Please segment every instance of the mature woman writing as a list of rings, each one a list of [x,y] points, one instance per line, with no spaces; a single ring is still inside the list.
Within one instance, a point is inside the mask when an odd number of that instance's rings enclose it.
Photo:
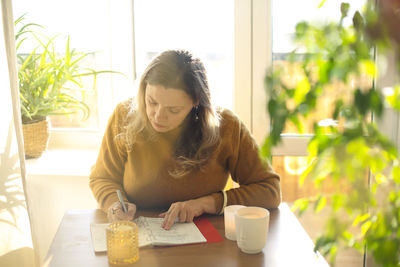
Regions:
[[[215,110],[210,101],[210,92],[205,70],[202,62],[186,51],[171,50],[162,53],[151,62],[142,76],[136,101],[129,100],[118,105],[110,119],[104,136],[97,161],[90,174],[90,186],[100,206],[108,215],[109,221],[133,219],[137,207],[142,208],[163,208],[167,211],[159,215],[165,218],[162,227],[169,230],[177,218],[181,222],[191,222],[193,218],[204,213],[221,214],[226,205],[241,204],[275,209],[281,201],[280,182],[279,177],[271,168],[268,162],[264,161],[259,157],[257,145],[246,127],[230,110]],[[229,176],[241,186],[239,188],[223,191]],[[129,212],[123,212],[115,190],[121,190]]]

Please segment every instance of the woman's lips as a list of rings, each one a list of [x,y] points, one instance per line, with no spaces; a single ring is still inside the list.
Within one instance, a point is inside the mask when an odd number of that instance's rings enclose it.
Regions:
[[[153,122],[153,125],[157,127],[155,128],[164,128],[167,126],[164,126],[155,122]]]

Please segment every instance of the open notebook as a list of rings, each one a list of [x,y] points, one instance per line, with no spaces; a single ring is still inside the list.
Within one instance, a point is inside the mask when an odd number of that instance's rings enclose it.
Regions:
[[[133,221],[139,226],[139,247],[142,247],[150,245],[157,246],[162,246],[179,245],[209,242],[219,242],[223,240],[209,221],[205,218],[196,219],[194,223],[175,223],[170,230],[164,230],[161,226],[163,218],[157,218],[143,217],[141,216]],[[90,225],[94,252],[102,252],[107,251],[106,238],[106,228],[109,223],[101,224],[96,224],[94,223]]]

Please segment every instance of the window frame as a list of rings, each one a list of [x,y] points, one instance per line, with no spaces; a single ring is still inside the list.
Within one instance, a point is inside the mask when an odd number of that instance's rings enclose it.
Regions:
[[[268,134],[270,130],[270,119],[267,113],[267,108],[268,97],[265,90],[264,79],[267,71],[272,65],[272,0],[251,0],[245,1],[239,0],[235,0],[235,23],[240,23],[235,25],[235,95],[234,110],[251,131],[257,143],[261,145]],[[272,149],[272,156],[307,156],[307,145],[312,135],[288,134],[282,134],[282,143]]]

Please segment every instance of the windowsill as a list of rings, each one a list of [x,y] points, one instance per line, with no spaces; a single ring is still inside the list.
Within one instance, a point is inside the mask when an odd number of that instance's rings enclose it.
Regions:
[[[98,149],[48,149],[38,158],[26,160],[27,171],[28,175],[53,176],[84,177],[88,177],[90,173],[90,169],[95,163],[98,153]]]

